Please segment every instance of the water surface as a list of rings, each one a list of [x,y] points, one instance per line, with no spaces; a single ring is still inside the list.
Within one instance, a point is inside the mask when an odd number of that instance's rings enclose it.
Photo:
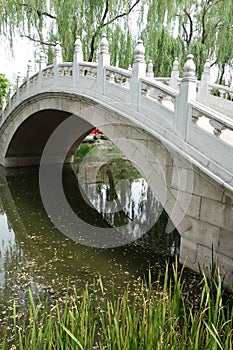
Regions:
[[[133,218],[138,217],[142,220],[150,220],[145,215],[147,205],[151,206],[157,221],[144,236],[130,244],[114,248],[103,249],[82,245],[72,240],[57,229],[51,221],[44,208],[40,196],[38,167],[0,170],[1,183],[0,188],[0,321],[3,326],[8,314],[12,312],[14,302],[16,302],[18,315],[23,315],[28,308],[28,289],[30,288],[37,304],[46,298],[53,304],[58,299],[64,298],[68,286],[75,286],[81,293],[87,282],[95,293],[95,281],[98,276],[102,276],[107,295],[112,293],[112,284],[114,284],[114,294],[121,292],[126,283],[133,289],[136,281],[146,275],[150,266],[155,274],[164,266],[166,258],[173,256],[178,252],[179,244],[179,236],[175,229],[172,233],[166,233],[168,218],[155,197],[151,192],[145,180],[135,175],[127,182],[127,191],[116,185],[113,192],[109,182],[109,176],[100,172],[100,178],[96,183],[90,182],[87,175],[86,190],[87,198],[83,199],[78,183],[79,176],[74,168],[64,167],[63,183],[66,196],[74,212],[83,220],[93,227],[93,233],[96,226],[103,227],[117,227],[124,223],[129,231]],[[120,211],[113,214],[110,210],[104,210],[105,205],[114,200],[124,202],[125,206]],[[87,163],[87,172],[94,166]]]

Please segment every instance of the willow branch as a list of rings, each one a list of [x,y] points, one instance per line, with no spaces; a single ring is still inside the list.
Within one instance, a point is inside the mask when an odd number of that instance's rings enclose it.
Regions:
[[[39,9],[35,9],[35,11],[39,17],[45,16],[50,18],[53,19],[57,19],[57,17],[46,11],[40,11]],[[21,6],[24,7],[28,8],[30,12],[33,12],[33,10],[32,6],[29,5],[25,3],[21,3]]]
[[[113,18],[111,19],[107,22],[103,23],[103,25],[98,27],[100,28],[99,29],[112,23],[116,20],[120,18],[125,17],[125,16],[130,14],[132,11],[138,4],[141,0],[136,0],[135,2],[130,8],[128,12],[125,12],[121,14],[117,15]]]
[[[25,35],[21,34],[20,37],[26,38],[30,40],[31,41],[38,43],[41,43],[39,44],[49,46],[54,46],[55,48],[56,44],[57,43],[46,42],[39,39],[36,39],[28,35],[24,34]]]
[[[105,5],[106,5],[105,8],[101,21],[101,23],[97,28],[94,33],[92,37],[91,43],[90,47],[91,45],[90,53],[88,61],[92,61],[93,59],[95,48],[95,40],[99,30],[103,27],[104,22],[107,16],[109,8],[109,0],[106,0]]]
[[[37,13],[39,17],[45,16],[50,18],[53,19],[57,19],[57,17],[47,12],[42,12],[38,10],[36,10],[36,14]]]
[[[88,61],[92,61],[93,60],[94,52],[95,48],[94,47],[95,41],[98,33],[101,29],[117,20],[117,19],[125,17],[127,15],[129,15],[138,4],[141,0],[136,0],[135,2],[130,8],[127,13],[126,11],[118,15],[117,15],[108,21],[106,22],[104,22],[107,16],[109,9],[109,0],[106,0],[105,4],[106,4],[104,13],[103,14],[101,21],[99,25],[96,29],[92,37],[91,44],[91,50]]]

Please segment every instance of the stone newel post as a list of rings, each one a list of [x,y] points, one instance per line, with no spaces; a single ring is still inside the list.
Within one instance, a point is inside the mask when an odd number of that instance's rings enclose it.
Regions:
[[[46,69],[46,56],[43,50],[41,50],[39,60],[39,71],[42,71],[45,67]]]
[[[178,58],[176,57],[173,63],[173,67],[170,80],[169,85],[171,87],[174,89],[178,90],[179,73],[179,65]]]
[[[21,84],[22,86],[23,79],[20,72],[18,72],[16,80],[16,88],[17,100],[19,100],[20,91],[19,91]]]
[[[39,75],[40,85],[43,77],[43,72],[42,72],[45,67],[46,69],[46,56],[43,50],[40,51],[39,62]]]
[[[5,110],[6,106],[7,105],[5,96],[3,96],[2,99],[2,112]]]
[[[147,77],[152,78],[154,78],[153,65],[152,60],[149,60],[147,73]]]
[[[11,101],[12,95],[13,97],[14,91],[13,87],[10,83],[8,95],[9,99],[9,107],[11,107],[11,103],[13,103]]]
[[[27,92],[29,92],[30,88],[30,78],[32,74],[32,65],[30,60],[28,61],[27,72]]]
[[[104,67],[110,65],[110,55],[108,51],[108,41],[105,33],[104,32],[100,45],[100,52],[98,60],[97,73],[97,89],[102,92],[104,92],[105,84],[105,72]]]
[[[83,57],[82,44],[80,37],[81,36],[77,36],[75,43],[75,47],[74,51],[73,62],[77,64],[78,64],[78,63],[83,61]]]
[[[7,105],[5,96],[2,97],[1,105],[1,109],[2,113],[1,114],[0,121],[3,122],[5,118],[5,111],[6,105]]]
[[[17,94],[19,94],[19,89],[22,84],[23,80],[23,79],[20,72],[19,71],[17,75],[16,82]]]
[[[137,104],[138,104],[139,101],[140,91],[139,81],[141,77],[146,77],[146,64],[144,54],[145,56],[145,48],[143,44],[142,40],[138,40],[138,41],[137,45],[134,51],[135,57],[132,69],[132,77],[130,80],[130,89],[131,99],[132,103]]]
[[[186,62],[183,69],[184,74],[180,84],[180,92],[177,103],[176,108],[176,117],[175,124],[176,130],[180,136],[184,139],[186,138],[186,132],[189,115],[188,114],[188,102],[192,100],[196,100],[196,67],[193,58],[194,58],[192,54],[188,54]]]
[[[75,46],[73,58],[73,82],[74,86],[77,86],[78,84],[78,79],[79,73],[78,64],[83,61],[83,57],[82,44],[80,37],[81,36],[77,36],[75,43]]]
[[[59,75],[59,68],[58,66],[61,62],[62,64],[62,49],[59,43],[57,43],[55,47],[54,54],[55,52],[54,57],[54,62],[53,60],[54,65],[54,76],[58,77]]]
[[[208,58],[204,66],[204,70],[202,76],[198,91],[198,101],[202,102],[206,102],[205,101],[209,93],[210,75],[210,62]]]

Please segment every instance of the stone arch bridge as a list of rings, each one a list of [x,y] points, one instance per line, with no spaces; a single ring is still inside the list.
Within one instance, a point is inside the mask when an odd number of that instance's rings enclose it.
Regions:
[[[138,40],[133,66],[127,70],[111,66],[107,40],[104,34],[101,44],[98,63],[83,62],[81,38],[76,40],[73,62],[62,63],[60,46],[56,45],[54,64],[46,67],[43,55],[41,55],[39,72],[33,75],[29,64],[26,81],[22,84],[18,76],[16,92],[12,95],[11,90],[8,106],[3,100],[3,108],[0,130],[0,164],[4,167],[10,167],[39,164],[46,144],[57,129],[70,120],[76,121],[71,126],[69,134],[60,136],[67,141],[49,149],[46,160],[53,163],[70,162],[77,146],[94,127],[101,129],[107,137],[116,144],[143,174],[181,235],[180,261],[197,270],[199,265],[210,266],[213,252],[222,274],[226,274],[226,281],[233,281],[233,108],[233,92],[230,88],[210,83],[210,63],[206,62],[201,82],[196,80],[195,67],[193,56],[188,54],[183,70],[183,78],[179,78],[179,70],[177,58],[174,62],[170,78],[154,78],[151,61],[146,68],[144,56],[145,49],[142,42]],[[213,89],[218,90],[220,97],[210,93]]]

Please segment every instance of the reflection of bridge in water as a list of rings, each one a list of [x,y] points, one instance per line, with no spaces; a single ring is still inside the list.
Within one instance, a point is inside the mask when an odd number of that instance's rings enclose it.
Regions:
[[[1,128],[0,161],[4,167],[39,164],[45,145],[57,129],[62,130],[64,124],[71,122],[72,126],[68,135],[61,134],[66,143],[58,142],[54,148],[48,150],[47,160],[51,162],[69,162],[77,146],[94,127],[101,129],[109,139],[113,141],[135,165],[145,177],[181,235],[181,261],[188,257],[187,264],[197,270],[199,264],[211,262],[212,248],[222,272],[227,272],[229,278],[233,280],[232,268],[233,264],[233,167],[232,156],[233,134],[232,103],[223,97],[232,96],[232,89],[210,83],[209,62],[206,63],[201,82],[196,82],[193,58],[190,54],[185,65],[183,79],[179,79],[178,62],[174,62],[171,78],[154,78],[151,63],[146,73],[143,44],[139,41],[135,51],[135,60],[132,68],[126,70],[111,66],[106,37],[103,35],[98,63],[83,62],[81,39],[77,38],[73,62],[63,64],[59,46],[56,46],[54,64],[46,68],[42,56],[39,72],[31,77],[30,66],[25,84],[20,85],[3,112]],[[219,89],[220,97],[212,96],[210,89]]]

